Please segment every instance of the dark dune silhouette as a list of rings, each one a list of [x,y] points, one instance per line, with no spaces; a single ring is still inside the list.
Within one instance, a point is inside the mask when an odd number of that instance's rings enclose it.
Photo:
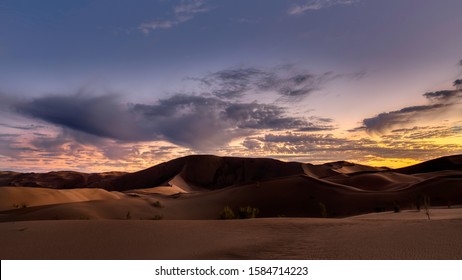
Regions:
[[[440,171],[449,170],[462,170],[462,155],[453,155],[455,156],[450,156],[438,158],[414,165],[402,168],[394,169],[395,172],[406,174],[411,174],[424,173]]]

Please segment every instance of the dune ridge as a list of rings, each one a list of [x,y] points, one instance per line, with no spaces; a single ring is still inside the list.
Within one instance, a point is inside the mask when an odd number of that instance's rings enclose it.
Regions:
[[[243,206],[258,208],[260,217],[343,217],[373,212],[415,208],[424,197],[429,197],[432,206],[449,206],[462,204],[462,155],[446,157],[399,169],[378,168],[342,161],[317,165],[295,162],[286,162],[263,158],[240,158],[200,155],[180,158],[133,173],[115,173],[89,174],[73,172],[28,173],[0,172],[0,182],[7,185],[0,188],[0,215],[0,221],[63,219],[216,219],[227,205],[235,210]]]

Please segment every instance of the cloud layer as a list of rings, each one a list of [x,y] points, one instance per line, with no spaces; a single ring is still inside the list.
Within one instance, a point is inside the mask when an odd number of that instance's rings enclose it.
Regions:
[[[146,141],[165,140],[181,146],[199,150],[204,150],[224,145],[235,138],[247,135],[252,132],[260,130],[271,130],[275,131],[288,130],[315,131],[331,129],[330,120],[322,119],[317,119],[316,123],[305,119],[288,116],[286,110],[281,106],[262,104],[255,102],[249,103],[233,102],[215,97],[210,97],[191,95],[175,95],[168,98],[159,100],[153,104],[122,104],[115,95],[94,96],[83,94],[76,94],[68,96],[46,96],[22,103],[18,103],[15,107],[18,113],[38,119],[57,126],[72,132],[75,138],[91,142],[95,140],[84,135],[123,141]]]
[[[350,5],[358,2],[361,0],[311,0],[304,3],[305,4],[293,5],[287,12],[291,15],[299,15],[303,14],[307,11],[312,10],[318,10],[326,8],[337,5]]]
[[[205,4],[205,0],[186,0],[188,1],[183,1],[178,5],[173,7],[173,11],[174,17],[168,20],[156,20],[148,21],[141,23],[137,28],[147,35],[151,32],[158,29],[168,29],[185,22],[193,19],[197,13],[204,13],[210,10]]]

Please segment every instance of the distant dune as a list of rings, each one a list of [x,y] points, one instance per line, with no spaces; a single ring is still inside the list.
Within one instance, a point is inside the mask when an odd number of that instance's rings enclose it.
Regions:
[[[0,186],[12,186],[33,187],[37,187],[57,189],[64,189],[83,188],[90,187],[94,184],[104,182],[120,176],[127,173],[121,172],[109,172],[88,174],[79,172],[69,171],[62,171],[43,173],[21,173],[4,171],[0,171]]]

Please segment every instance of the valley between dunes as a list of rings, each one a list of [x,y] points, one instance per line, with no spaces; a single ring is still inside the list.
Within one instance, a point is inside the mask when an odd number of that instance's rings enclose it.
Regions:
[[[462,167],[462,155],[439,158],[401,169],[377,168],[343,161],[316,165],[267,159],[221,157],[204,155],[180,158],[134,173],[121,173],[117,172],[90,174],[67,171],[44,173],[32,173],[0,172],[0,258],[5,259],[462,259],[462,254]],[[227,208],[236,216],[243,215],[241,207],[255,210],[256,218],[223,220],[223,209]]]

